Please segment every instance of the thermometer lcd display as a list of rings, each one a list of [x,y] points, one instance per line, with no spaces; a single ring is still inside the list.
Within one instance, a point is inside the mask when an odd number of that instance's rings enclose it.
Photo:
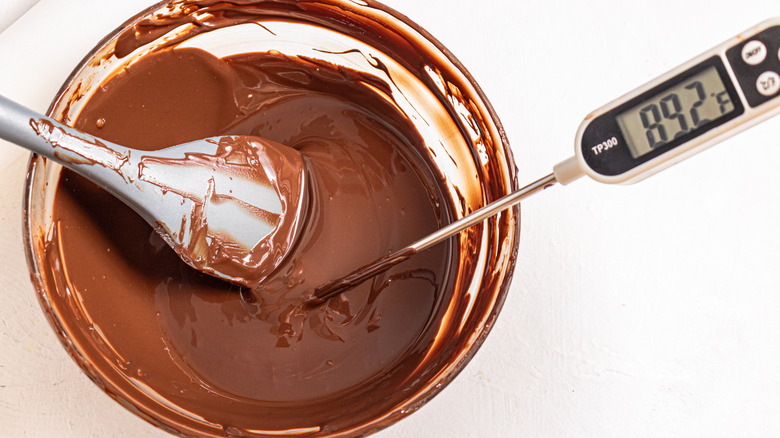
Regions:
[[[635,159],[690,133],[734,112],[736,108],[715,66],[713,66],[698,74],[645,100],[628,110],[617,115],[616,119],[631,154]]]

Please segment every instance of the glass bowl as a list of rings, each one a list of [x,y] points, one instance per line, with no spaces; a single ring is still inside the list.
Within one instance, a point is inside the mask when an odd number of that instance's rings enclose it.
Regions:
[[[379,79],[385,86],[375,89],[396,103],[396,110],[409,119],[425,143],[424,159],[433,164],[440,178],[448,220],[457,219],[517,189],[515,162],[497,115],[469,73],[440,43],[406,17],[374,1],[325,0],[317,1],[270,0],[233,2],[183,1],[161,2],[136,15],[98,44],[86,57],[63,86],[48,114],[67,123],[75,121],[85,104],[105,80],[145,56],[165,46],[198,47],[220,57],[243,53],[275,51],[287,56],[316,59]],[[487,336],[508,292],[516,258],[520,223],[518,206],[462,233],[450,246],[456,265],[450,270],[448,283],[461,292],[437,303],[426,331],[432,341],[415,347],[421,353],[405,359],[406,385],[395,393],[366,402],[365,397],[341,395],[345,408],[338,418],[313,424],[306,422],[294,426],[254,428],[244,424],[220,424],[209,420],[209,413],[183,409],[165,393],[128,367],[122,365],[112,351],[123,348],[95,324],[80,293],[68,277],[61,254],[46,249],[57,226],[53,213],[62,167],[35,155],[29,163],[24,209],[26,253],[40,302],[50,322],[71,356],[95,383],[117,402],[158,427],[183,436],[362,436],[380,430],[418,409],[446,386],[465,366]],[[246,412],[247,419],[272,415],[273,409],[266,412]],[[371,393],[373,383],[366,382],[362,394]],[[154,337],[160,334],[145,332],[137,335]],[[101,266],[91,267],[100,275]]]

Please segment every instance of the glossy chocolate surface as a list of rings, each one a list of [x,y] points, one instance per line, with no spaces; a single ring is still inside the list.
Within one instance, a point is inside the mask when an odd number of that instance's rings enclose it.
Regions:
[[[151,227],[111,196],[67,170],[62,172],[56,194],[52,230],[36,240],[46,267],[43,277],[45,305],[81,366],[112,395],[158,424],[192,435],[261,436],[271,434],[318,436],[347,431],[370,432],[410,412],[456,374],[487,333],[503,299],[516,249],[516,211],[464,232],[459,239],[416,254],[403,263],[320,306],[304,306],[312,289],[409,243],[506,192],[514,182],[500,165],[508,152],[477,116],[448,137],[483,129],[478,149],[450,149],[443,158],[424,139],[381,73],[387,70],[377,61],[377,76],[310,58],[289,56],[276,52],[249,53],[217,58],[200,49],[179,47],[176,39],[157,48],[104,81],[75,118],[75,126],[114,142],[149,150],[215,135],[255,135],[290,146],[301,152],[309,173],[307,209],[301,234],[279,267],[254,289],[228,284],[193,270],[165,245]],[[379,33],[371,40],[400,58],[423,80],[437,71],[441,79],[451,73],[425,68],[426,52],[410,49],[409,41],[382,34],[381,24],[338,9],[340,2],[281,2],[250,2],[292,21],[306,15],[298,9],[322,9],[324,22],[343,12],[341,23],[354,21]],[[171,24],[191,21],[192,9],[137,24],[119,38],[122,57]],[[225,25],[257,19],[255,6],[209,2],[190,2],[214,13],[201,15]],[[464,98],[463,112],[479,104],[465,98],[454,82],[433,106]],[[463,174],[443,176],[442,158]],[[341,31],[363,32],[346,24]],[[442,109],[441,117],[460,118]]]

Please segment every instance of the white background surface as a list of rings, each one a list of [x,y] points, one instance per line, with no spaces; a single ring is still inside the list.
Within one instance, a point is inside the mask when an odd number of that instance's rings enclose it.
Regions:
[[[450,386],[419,412],[376,436],[383,438],[436,437],[735,437],[763,437],[780,435],[780,231],[777,226],[780,209],[780,116],[636,186],[605,186],[586,180],[548,190],[524,203],[520,251],[510,296],[491,335],[476,357]],[[619,0],[538,2],[522,0],[386,0],[439,38],[472,72],[500,115],[514,150],[521,180],[530,181],[548,173],[554,164],[572,154],[575,129],[588,112],[695,55],[780,12],[777,0],[726,2],[707,0],[634,2]],[[166,437],[109,399],[79,371],[59,344],[39,308],[26,270],[21,237],[21,205],[26,154],[0,143],[0,435],[12,437]],[[43,112],[72,68],[103,35],[149,4],[149,0],[40,0],[31,12],[0,34],[0,93]],[[2,25],[15,7],[1,0]]]

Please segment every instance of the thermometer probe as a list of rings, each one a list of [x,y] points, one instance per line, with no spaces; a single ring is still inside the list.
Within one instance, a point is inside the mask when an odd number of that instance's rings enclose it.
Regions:
[[[407,259],[416,253],[435,245],[517,203],[534,193],[558,183],[566,185],[586,175],[599,182],[613,184],[630,184],[640,181],[780,113],[780,18],[767,20],[591,113],[579,127],[575,141],[575,155],[554,166],[552,173],[446,226],[408,246],[354,271],[345,277],[315,288],[313,303],[319,303]]]

